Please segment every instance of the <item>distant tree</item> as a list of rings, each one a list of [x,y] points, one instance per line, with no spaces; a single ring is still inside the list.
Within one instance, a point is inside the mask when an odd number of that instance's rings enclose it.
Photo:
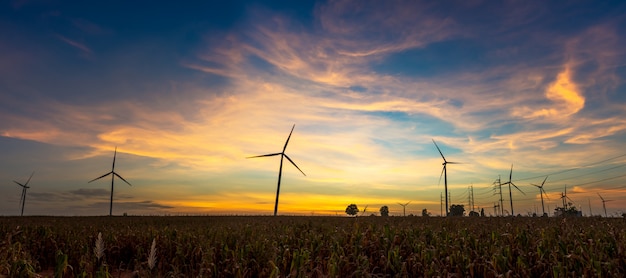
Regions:
[[[449,215],[452,216],[464,216],[465,212],[464,205],[453,205],[455,204],[451,205]]]
[[[582,212],[580,211],[574,206],[570,203],[568,208],[560,207],[555,208],[555,216],[570,217],[580,217],[582,216]]]
[[[469,213],[470,218],[471,217],[478,217],[480,216],[478,212],[472,211]]]
[[[349,204],[351,205],[347,206],[346,211],[345,209],[346,214],[350,215],[351,216],[355,216],[359,211],[359,210],[356,204]]]
[[[422,211],[422,217],[430,217],[431,215],[430,211],[429,213],[425,207]]]
[[[385,205],[380,208],[380,212],[381,216],[385,217],[389,216],[389,210],[388,206]]]

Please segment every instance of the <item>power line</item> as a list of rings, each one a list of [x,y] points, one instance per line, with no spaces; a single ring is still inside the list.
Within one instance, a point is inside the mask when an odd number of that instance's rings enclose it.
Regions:
[[[518,181],[522,181],[539,178],[544,177],[547,175],[555,175],[564,173],[595,165],[599,164],[619,158],[624,157],[626,157],[626,153],[617,156],[606,159],[581,166],[568,169],[555,172],[538,176],[536,176],[520,179],[515,180]]]
[[[573,186],[581,186],[596,183],[604,181],[611,180],[623,177],[626,177],[626,174],[618,176],[603,179],[589,182],[572,185]],[[617,189],[621,188],[626,187],[626,186],[622,186],[615,189]]]
[[[626,166],[626,164],[622,164],[622,165],[615,166],[610,168],[600,170],[576,176],[564,178],[556,180],[551,180],[550,183],[558,182],[560,181],[564,181],[581,177],[585,176],[599,173],[615,169],[619,168],[624,167]]]

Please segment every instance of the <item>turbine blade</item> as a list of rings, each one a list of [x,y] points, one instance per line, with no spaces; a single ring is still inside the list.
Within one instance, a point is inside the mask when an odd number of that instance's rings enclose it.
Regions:
[[[530,184],[536,187],[541,189],[541,186],[534,184]]]
[[[436,143],[434,139],[431,139],[435,145],[440,154],[444,161],[445,162],[447,162],[445,158],[440,149]]]
[[[546,177],[542,183],[541,186],[542,189],[548,177],[547,175]]]
[[[287,146],[293,131],[295,127],[295,124],[294,124],[285,143],[283,150],[283,154],[285,151]]]
[[[542,186],[541,188],[540,188],[544,195],[548,200],[550,200],[548,196],[548,195],[543,188]]]
[[[112,171],[110,172],[114,172],[116,157],[116,151],[117,147],[116,145],[114,152],[114,156],[112,166]]]
[[[444,163],[443,169],[442,167],[442,172],[441,172],[439,181],[438,182],[438,186],[440,185],[441,179],[442,178],[446,167]]]
[[[461,162],[450,162],[446,161],[446,164],[465,164]]]
[[[21,208],[24,199],[25,193],[25,189],[23,189],[21,194],[20,201],[20,206]]]
[[[271,153],[273,154],[260,155],[256,156],[246,157],[247,159],[251,158],[266,157],[280,155],[283,153]]]
[[[513,181],[512,180],[512,175],[513,163],[511,166],[510,175],[509,182]]]
[[[114,172],[113,171],[113,175],[117,176],[119,178],[129,185],[129,186],[133,186],[131,184],[118,174]]]
[[[23,185],[26,187],[30,181],[33,175],[34,175],[34,170],[32,173],[25,184]]]
[[[605,201],[603,197],[598,193],[597,193],[599,197],[600,197],[603,202]]]
[[[522,190],[513,183],[511,181],[511,185],[512,185],[519,191],[525,195],[526,195]]]
[[[14,180],[15,183],[22,187],[24,187],[26,186]]]
[[[284,156],[285,157],[301,172],[305,177],[306,175],[295,163],[294,161],[293,163],[293,159],[292,161],[285,153]]]
[[[103,175],[88,182],[89,183],[90,183],[97,180],[105,177],[113,173],[114,172],[111,172],[107,173]]]

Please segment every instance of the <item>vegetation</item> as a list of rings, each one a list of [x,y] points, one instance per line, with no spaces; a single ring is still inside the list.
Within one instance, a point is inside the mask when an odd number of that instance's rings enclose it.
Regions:
[[[385,205],[380,208],[380,215],[384,217],[390,216],[389,215],[389,210],[388,206]]]
[[[452,218],[430,217],[284,217],[0,217],[0,276],[17,277],[51,276],[62,277],[255,277],[404,277],[408,276],[505,277],[624,277],[626,273],[626,220],[614,218],[522,218],[456,217]]]
[[[357,205],[355,204],[351,204],[349,205],[348,205],[345,211],[347,215],[353,216],[357,215],[357,213],[361,210],[359,210]]]
[[[458,205],[454,204],[450,206],[450,213],[449,211],[450,216],[464,216],[465,214],[465,210],[464,205]]]

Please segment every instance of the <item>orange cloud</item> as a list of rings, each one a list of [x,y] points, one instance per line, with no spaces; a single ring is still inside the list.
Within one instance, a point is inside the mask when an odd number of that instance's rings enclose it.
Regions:
[[[539,109],[535,109],[528,106],[514,110],[513,115],[517,117],[528,118],[537,118],[541,117],[550,118],[562,118],[567,117],[576,113],[583,109],[585,104],[585,99],[577,84],[573,80],[571,67],[570,65],[566,65],[564,70],[558,74],[555,81],[546,88],[545,97],[552,102],[552,106]]]

